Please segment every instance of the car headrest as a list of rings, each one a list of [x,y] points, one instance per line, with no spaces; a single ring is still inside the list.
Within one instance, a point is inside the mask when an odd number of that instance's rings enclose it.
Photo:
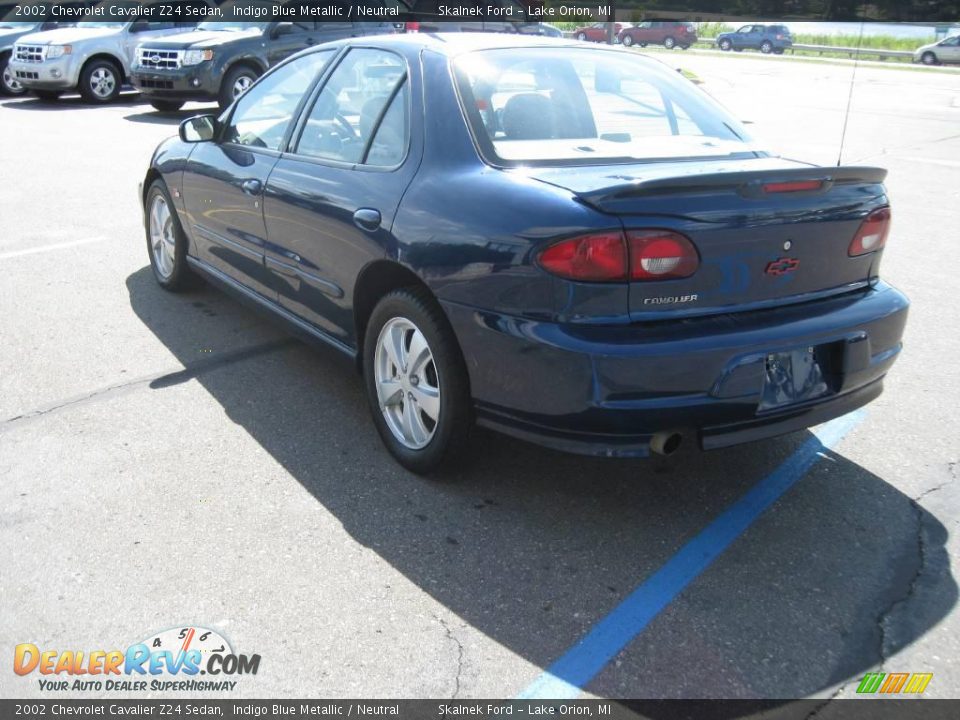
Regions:
[[[502,128],[507,138],[512,139],[533,140],[554,138],[556,131],[556,119],[552,101],[546,96],[536,93],[521,93],[513,96],[508,100],[503,109],[501,121]]]

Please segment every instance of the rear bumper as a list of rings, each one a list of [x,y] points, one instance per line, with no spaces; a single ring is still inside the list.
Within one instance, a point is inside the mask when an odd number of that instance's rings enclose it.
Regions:
[[[829,420],[870,402],[881,393],[883,378],[899,354],[909,303],[900,292],[882,283],[875,288],[827,300],[756,312],[624,326],[557,325],[495,314],[445,302],[444,306],[459,337],[467,364],[479,423],[518,437],[561,450],[593,455],[639,457],[648,455],[652,436],[662,432],[679,432],[707,450],[791,432]],[[837,363],[828,394],[809,402],[761,412],[760,407],[768,353],[829,344],[837,349]]]

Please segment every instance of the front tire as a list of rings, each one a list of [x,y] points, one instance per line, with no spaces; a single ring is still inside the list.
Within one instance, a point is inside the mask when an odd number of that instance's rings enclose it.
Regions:
[[[581,32],[576,36],[579,41],[586,41],[587,37],[585,33]]]
[[[363,364],[368,400],[375,425],[389,452],[403,467],[417,474],[428,474],[451,464],[460,457],[468,442],[472,419],[472,404],[466,367],[454,333],[443,311],[424,288],[403,288],[390,293],[380,300],[370,318],[365,335]]]
[[[669,36],[664,39],[663,44],[666,49],[672,49],[675,47],[676,43],[675,39],[671,36]]]
[[[112,62],[107,60],[94,60],[87,63],[80,74],[79,87],[80,94],[86,102],[93,104],[106,104],[112,102],[119,96],[122,83],[122,74],[118,67]]]
[[[624,47],[631,47],[634,43],[632,36],[628,34],[625,34],[622,39],[621,42]]]
[[[730,51],[732,47],[732,42],[728,39],[721,39],[719,43],[719,47],[721,51]]]
[[[154,100],[149,103],[154,109],[160,112],[177,112],[185,103],[181,101],[174,101]]]
[[[932,52],[927,51],[923,54],[921,58],[922,64],[930,66],[938,64],[938,60],[936,55]]]
[[[4,54],[0,59],[0,93],[7,96],[21,96],[25,94],[26,90],[16,79],[12,71],[9,67],[10,54]]]
[[[190,270],[186,260],[188,243],[180,222],[174,205],[163,180],[157,179],[150,186],[147,192],[145,204],[145,230],[148,254],[155,279],[162,288],[175,292],[186,289],[192,285],[195,277]]]
[[[225,77],[221,86],[218,102],[221,110],[226,109],[233,101],[244,93],[257,79],[259,75],[256,71],[249,67],[245,66],[238,66],[230,70]]]

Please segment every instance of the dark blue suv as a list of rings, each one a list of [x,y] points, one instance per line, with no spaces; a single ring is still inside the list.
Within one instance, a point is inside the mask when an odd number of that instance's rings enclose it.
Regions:
[[[745,48],[759,50],[765,54],[783,54],[784,50],[792,46],[793,42],[789,29],[783,25],[772,25],[752,24],[743,26],[735,32],[723,33],[717,36],[717,46],[724,51],[740,51]]]

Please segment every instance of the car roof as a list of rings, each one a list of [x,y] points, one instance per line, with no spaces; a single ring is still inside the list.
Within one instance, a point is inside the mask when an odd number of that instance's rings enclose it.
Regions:
[[[584,42],[554,38],[503,33],[460,33],[456,32],[432,33],[402,34],[363,36],[324,43],[324,47],[351,45],[368,46],[372,44],[399,49],[415,50],[419,48],[431,50],[451,57],[470,52],[481,50],[506,48],[511,49],[529,47],[584,49]]]

